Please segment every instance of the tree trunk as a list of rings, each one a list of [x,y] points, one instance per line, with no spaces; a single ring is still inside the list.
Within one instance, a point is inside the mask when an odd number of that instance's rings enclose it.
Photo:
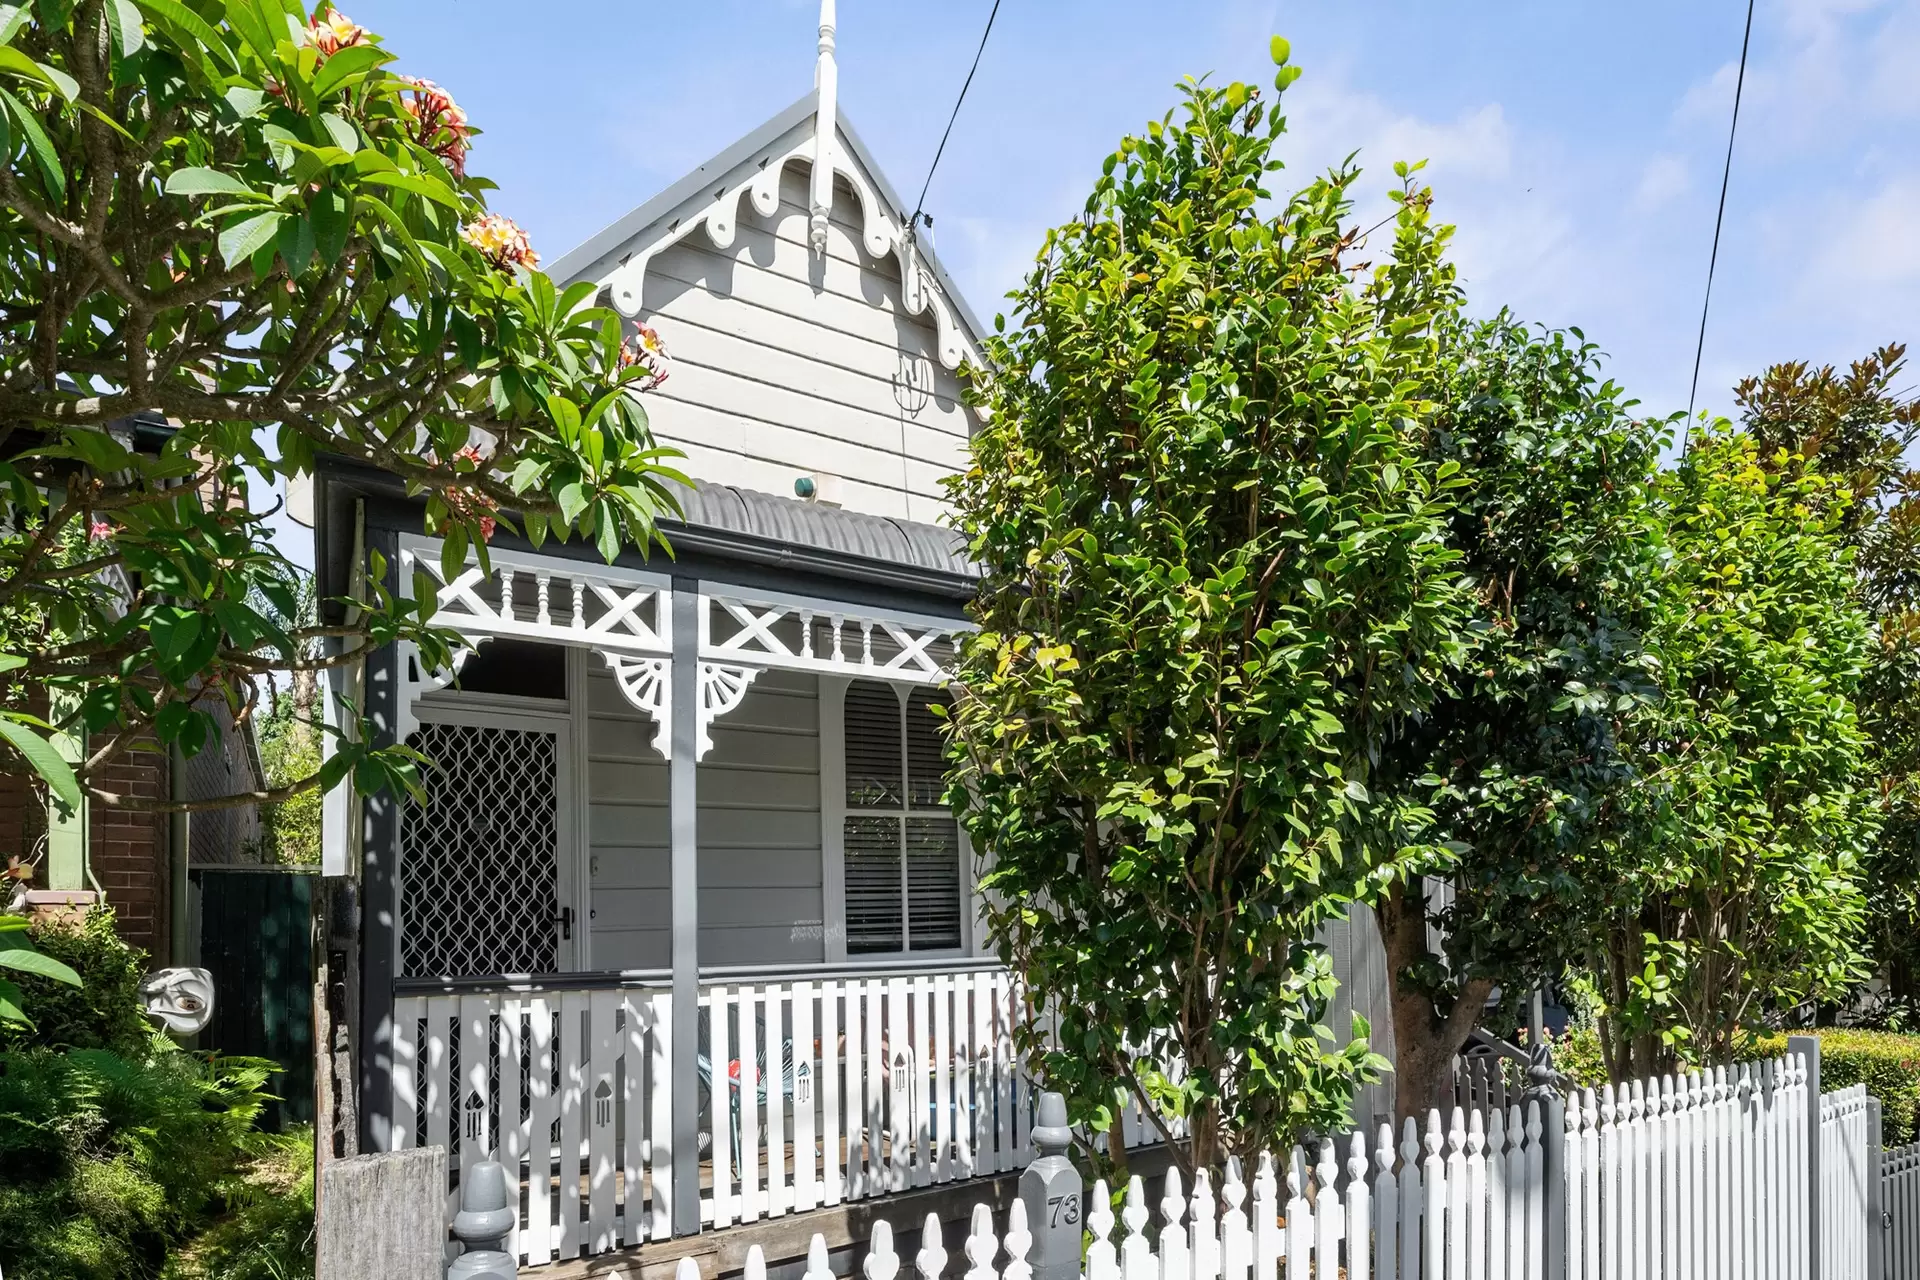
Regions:
[[[1401,1128],[1409,1117],[1422,1124],[1429,1109],[1446,1109],[1452,1105],[1452,1064],[1477,1024],[1493,984],[1485,979],[1469,979],[1452,999],[1437,1001],[1431,993],[1413,987],[1407,977],[1418,962],[1429,957],[1424,897],[1418,883],[1395,886],[1377,910],[1386,954],[1391,1016],[1394,1036],[1396,1111]]]

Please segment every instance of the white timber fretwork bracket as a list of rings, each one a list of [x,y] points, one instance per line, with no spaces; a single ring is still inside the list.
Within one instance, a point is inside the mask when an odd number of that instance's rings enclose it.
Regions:
[[[456,655],[456,671],[467,652],[488,640],[506,637],[591,650],[604,658],[627,700],[654,719],[654,744],[664,757],[669,751],[671,715],[672,581],[664,575],[505,550],[490,551],[488,572],[473,559],[449,579],[442,566],[440,540],[408,535],[400,541],[400,587],[411,596],[416,573],[423,573],[434,584],[437,607],[431,621],[459,632],[469,645]],[[413,645],[402,648],[400,737],[414,730],[412,703],[418,696],[446,687],[455,672],[425,672]]]
[[[473,650],[490,640],[507,637],[592,651],[604,659],[624,697],[653,720],[653,746],[664,759],[671,756],[673,637],[672,584],[664,575],[521,552],[493,550],[488,573],[472,561],[450,578],[443,572],[437,539],[406,535],[400,540],[400,589],[410,595],[416,571],[434,583],[437,607],[431,621],[460,633],[452,671],[428,671],[414,645],[401,645],[400,739],[415,731],[414,700],[447,687]],[[721,583],[702,583],[698,595],[696,759],[704,758],[712,746],[711,725],[740,706],[761,671],[775,669],[873,679],[900,685],[939,685],[948,681],[959,638],[972,629],[968,622],[840,601],[755,590]]]

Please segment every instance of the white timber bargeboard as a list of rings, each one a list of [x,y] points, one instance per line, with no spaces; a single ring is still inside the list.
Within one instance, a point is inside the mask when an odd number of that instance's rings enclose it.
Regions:
[[[959,366],[981,366],[978,325],[923,242],[904,235],[899,200],[823,89],[825,106],[812,94],[554,266],[556,279],[602,282],[620,309],[658,330],[673,358],[672,375],[648,400],[658,438],[685,449],[690,475],[784,495],[803,477],[832,477],[835,500],[849,508],[887,517],[931,520],[948,511],[941,479],[961,469],[974,414],[960,403]],[[814,123],[823,116],[838,123],[821,139]],[[823,151],[832,173],[815,173]],[[821,193],[832,193],[822,219]]]
[[[674,360],[671,376],[649,399],[650,416],[659,439],[675,444],[692,441],[787,467],[787,483],[775,492],[792,492],[792,476],[820,472],[898,491],[897,510],[874,513],[928,519],[945,509],[939,478],[960,468],[964,454],[964,415],[956,376],[939,361],[932,331],[905,315],[900,281],[885,270],[812,258],[806,249],[750,223],[760,215],[749,210],[742,232],[760,231],[759,237],[740,237],[724,252],[692,236],[654,257],[643,285],[641,319],[660,333]],[[894,358],[882,376],[847,371],[873,364],[884,338]],[[782,201],[775,218],[804,223],[805,209]],[[711,409],[721,422],[686,411],[693,407]],[[702,475],[703,479],[736,483],[736,475]]]

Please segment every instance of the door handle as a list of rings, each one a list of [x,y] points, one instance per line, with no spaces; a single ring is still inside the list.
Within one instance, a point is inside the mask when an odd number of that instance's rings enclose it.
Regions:
[[[573,917],[573,910],[569,907],[562,907],[557,915],[550,918],[550,922],[560,925],[561,939],[570,942]]]

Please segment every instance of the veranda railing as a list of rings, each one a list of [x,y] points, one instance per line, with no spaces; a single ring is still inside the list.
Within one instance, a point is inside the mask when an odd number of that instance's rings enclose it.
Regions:
[[[671,990],[644,976],[596,986],[590,977],[401,995],[395,1003],[393,1148],[444,1144],[450,1155],[449,1215],[455,1206],[459,1176],[480,1160],[499,1159],[521,1187],[522,1221],[508,1247],[530,1267],[671,1237],[675,1197],[698,1194],[703,1228],[722,1227],[1020,1168],[1029,1158],[1033,1089],[1012,1045],[1022,997],[1007,971],[990,963],[947,961],[935,970],[923,965],[849,972],[819,968],[801,975],[723,974],[701,984],[698,1044],[674,1045]],[[698,1063],[701,1173],[698,1188],[674,1185],[672,1057],[694,1052]],[[1129,1143],[1157,1142],[1159,1133],[1134,1107],[1121,1118]]]

